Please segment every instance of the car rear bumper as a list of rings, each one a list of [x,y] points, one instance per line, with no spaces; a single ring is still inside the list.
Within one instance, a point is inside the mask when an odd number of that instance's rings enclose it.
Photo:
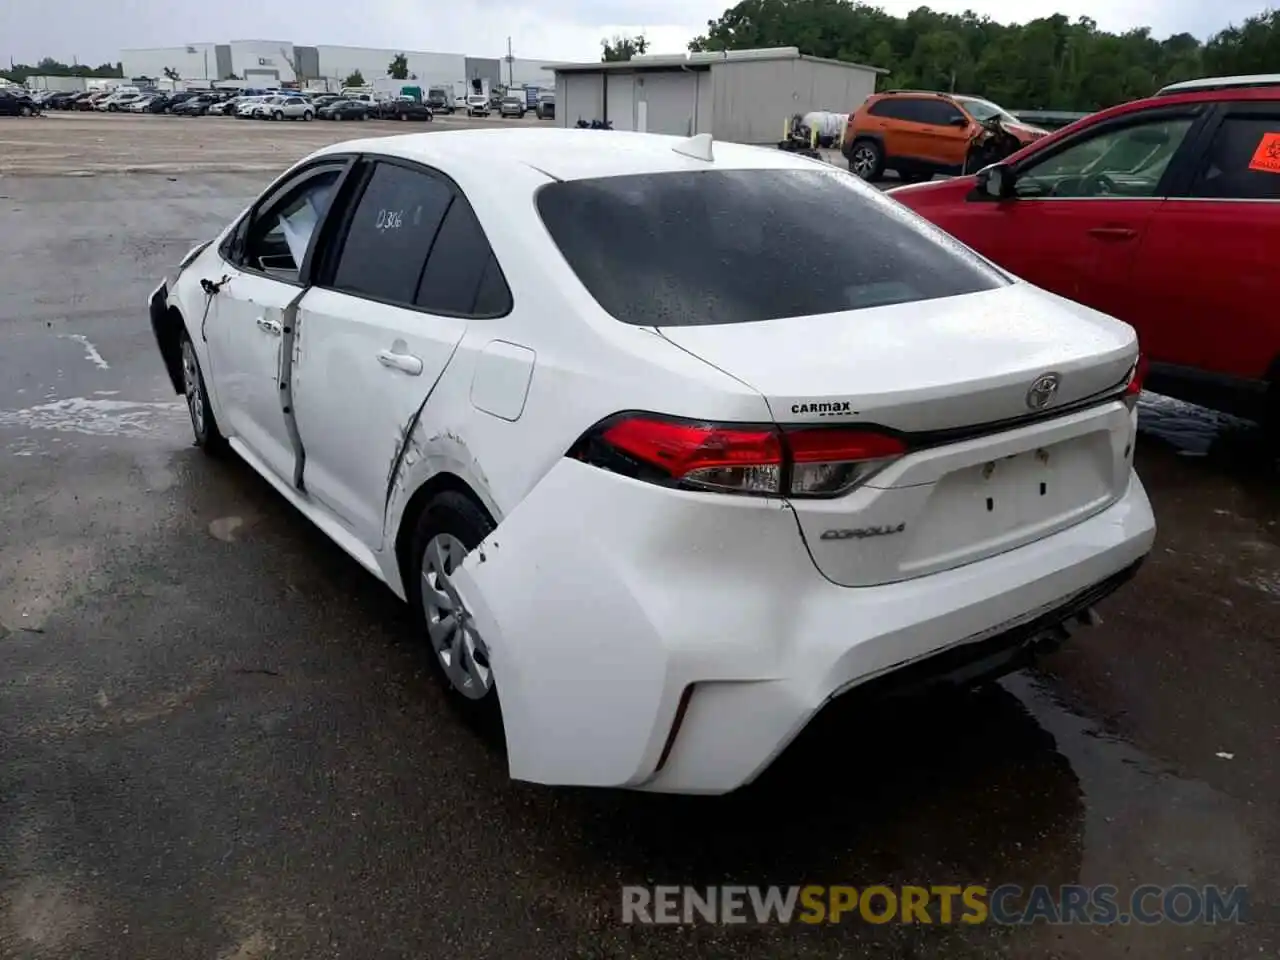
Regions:
[[[1058,625],[1122,582],[1152,547],[1155,523],[1144,489],[1135,474],[1122,498],[1099,514],[1039,541],[954,569],[878,587],[839,587],[815,572],[787,503],[666,490],[564,459],[466,562],[456,578],[490,649],[503,710],[512,777],[544,783],[627,787],[662,792],[721,794],[753,781],[832,698],[860,690],[870,694],[942,680],[965,682],[1015,667],[1040,646],[1062,638]]]

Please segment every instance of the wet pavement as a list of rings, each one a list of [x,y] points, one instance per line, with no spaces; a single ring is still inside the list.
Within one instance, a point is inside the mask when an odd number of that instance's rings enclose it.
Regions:
[[[247,203],[267,174],[0,179],[0,673],[0,956],[17,958],[622,957],[1236,957],[1275,956],[1280,946],[1280,656],[1280,508],[1275,469],[1250,426],[1146,396],[1138,463],[1161,522],[1155,551],[1135,582],[1102,605],[1103,622],[1040,666],[972,695],[867,712],[846,704],[822,716],[759,783],[731,797],[695,799],[542,788],[508,782],[503,761],[449,709],[399,603],[237,461],[213,462],[192,447],[184,410],[168,389],[145,316],[146,296],[167,267]],[[620,923],[621,884],[750,884],[1248,884],[1250,917],[1244,926],[977,927],[904,925],[635,927]]]

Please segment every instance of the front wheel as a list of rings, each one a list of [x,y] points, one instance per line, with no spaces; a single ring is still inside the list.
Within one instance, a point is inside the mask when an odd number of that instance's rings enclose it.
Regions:
[[[275,121],[282,121],[284,118],[283,112],[278,110],[272,114],[272,119]]]
[[[23,105],[20,109],[20,115],[24,117],[29,117],[32,115],[32,111],[29,106]]]
[[[495,529],[492,521],[473,499],[459,491],[445,491],[430,500],[417,521],[412,541],[405,586],[415,621],[431,646],[434,662],[459,707],[473,720],[489,725],[501,718],[496,685],[490,661],[490,651],[473,618],[467,597],[461,594],[453,576],[467,554],[473,550]]]
[[[311,111],[305,111],[302,116],[303,122],[309,122],[313,119],[313,115]]]
[[[882,175],[884,167],[884,156],[879,144],[873,140],[863,139],[855,142],[849,154],[849,170],[865,181],[873,181]]]
[[[226,447],[226,441],[220,431],[209,401],[207,390],[193,342],[184,328],[181,341],[181,356],[184,391],[196,445],[210,455],[219,455]]]

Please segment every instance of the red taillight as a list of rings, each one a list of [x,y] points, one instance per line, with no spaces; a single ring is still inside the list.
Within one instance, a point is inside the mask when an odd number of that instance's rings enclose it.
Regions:
[[[599,438],[612,448],[661,471],[671,479],[698,486],[755,493],[779,493],[782,461],[782,450],[778,432],[771,428],[736,427],[684,422],[638,416],[619,420],[604,429]]]
[[[835,428],[802,428],[781,431],[778,427],[703,423],[646,415],[612,418],[587,434],[571,454],[596,465],[634,476],[704,489],[761,495],[832,496],[849,491],[907,450],[899,438],[873,431]]]

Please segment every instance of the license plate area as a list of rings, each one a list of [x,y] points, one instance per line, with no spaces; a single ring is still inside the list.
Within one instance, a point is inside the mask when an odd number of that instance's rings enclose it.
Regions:
[[[942,476],[932,489],[912,543],[903,559],[902,570],[909,573],[968,561],[1008,549],[1077,523],[1109,505],[1117,495],[1111,438],[1107,432],[1097,431],[964,466]]]

